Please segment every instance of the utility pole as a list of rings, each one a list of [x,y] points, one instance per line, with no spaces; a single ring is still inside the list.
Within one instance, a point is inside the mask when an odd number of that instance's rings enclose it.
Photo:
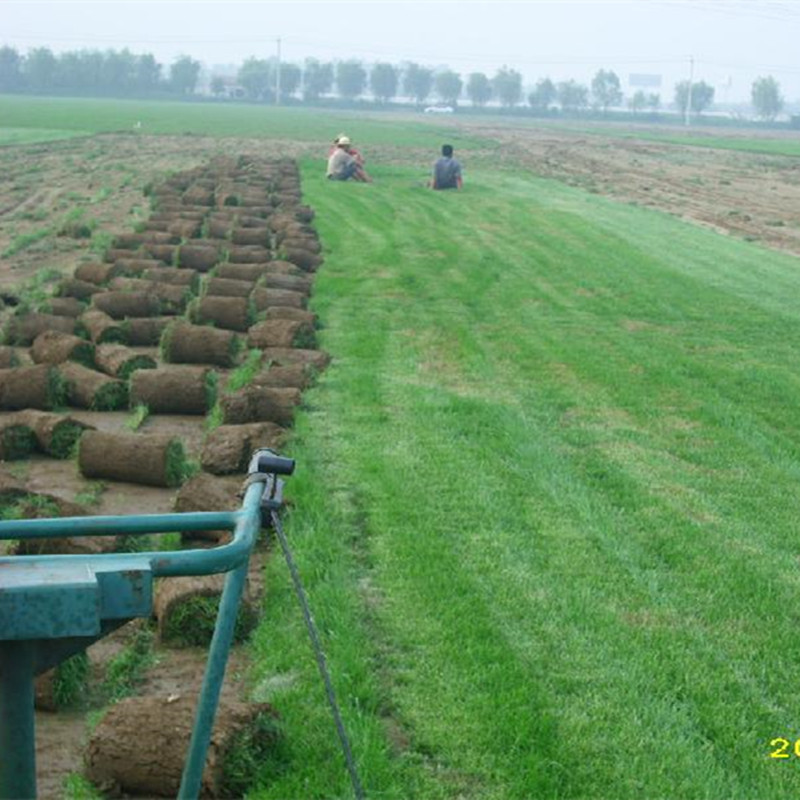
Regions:
[[[685,124],[688,128],[690,124],[691,118],[693,83],[694,61],[693,56],[690,56],[689,63],[690,68],[689,75],[689,80],[684,113],[685,115]]]
[[[276,83],[276,105],[279,106],[281,98],[281,38],[277,36],[277,60]]]

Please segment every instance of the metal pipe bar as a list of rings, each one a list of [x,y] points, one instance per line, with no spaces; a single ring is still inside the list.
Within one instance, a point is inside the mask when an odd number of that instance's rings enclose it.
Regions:
[[[125,516],[70,517],[54,519],[20,520],[0,522],[0,539],[28,539],[61,536],[86,536],[161,533],[196,530],[233,529],[240,510],[226,512],[196,512]]]
[[[193,800],[199,796],[202,784],[202,776],[229,653],[232,646],[238,609],[247,577],[248,565],[247,561],[227,575],[210,648],[202,687],[198,702],[193,730],[178,796],[179,800]],[[251,550],[261,527],[260,502],[264,485],[257,483],[248,488],[243,504],[241,534]]]
[[[35,723],[34,710],[33,643],[29,641],[0,641],[0,742],[0,797],[18,800],[34,800],[36,796]]]

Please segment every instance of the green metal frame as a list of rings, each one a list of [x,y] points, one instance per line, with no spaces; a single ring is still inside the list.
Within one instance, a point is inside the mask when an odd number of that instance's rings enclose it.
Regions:
[[[133,535],[222,529],[234,531],[232,542],[212,549],[122,554],[0,557],[0,800],[36,797],[34,706],[34,677],[134,618],[151,616],[153,578],[227,573],[207,663],[179,795],[182,800],[199,797],[202,775],[250,556],[260,529],[265,496],[279,497],[281,483],[258,462],[267,453],[267,467],[277,461],[294,464],[268,451],[258,451],[251,462],[250,479],[239,511],[69,518],[0,522],[0,540],[129,534]],[[266,499],[266,506],[274,508],[277,501]]]

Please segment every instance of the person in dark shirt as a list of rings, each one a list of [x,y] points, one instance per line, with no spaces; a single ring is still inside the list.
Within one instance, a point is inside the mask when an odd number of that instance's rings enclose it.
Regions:
[[[436,161],[434,167],[433,178],[431,184],[431,188],[435,190],[456,189],[462,189],[462,184],[461,165],[453,156],[453,149],[452,145],[446,144],[442,148],[442,157]]]

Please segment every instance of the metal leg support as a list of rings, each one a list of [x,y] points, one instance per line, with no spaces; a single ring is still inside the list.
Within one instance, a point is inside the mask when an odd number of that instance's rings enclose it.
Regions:
[[[35,728],[34,707],[34,643],[30,641],[6,641],[0,643],[0,797],[22,800],[36,800]]]

